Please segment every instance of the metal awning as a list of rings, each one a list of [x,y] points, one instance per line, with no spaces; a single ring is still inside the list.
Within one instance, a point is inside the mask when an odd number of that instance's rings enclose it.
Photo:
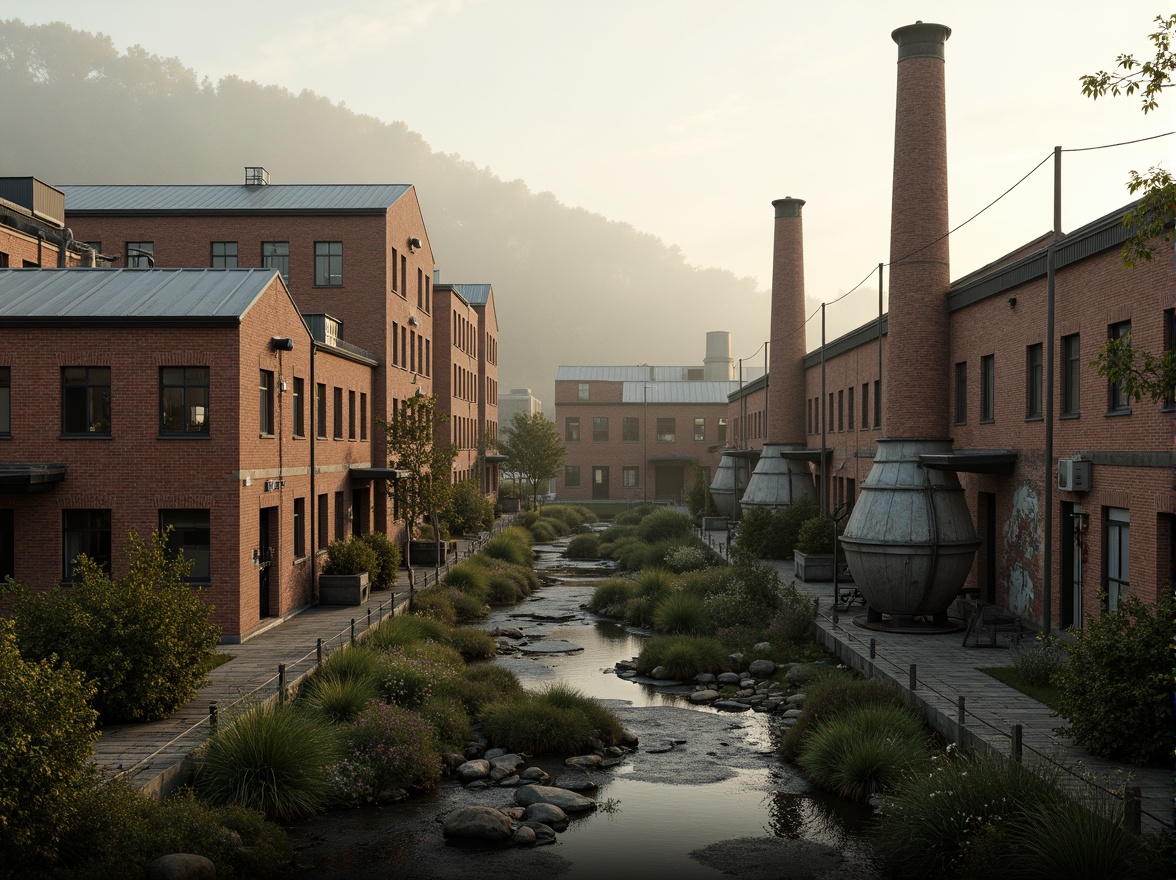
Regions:
[[[788,460],[812,462],[816,463],[820,461],[822,457],[827,458],[831,456],[833,452],[832,448],[825,448],[824,450],[817,448],[806,448],[804,449],[789,449],[783,450],[779,453],[780,457]]]
[[[365,481],[376,480],[384,480],[393,481],[410,476],[411,471],[407,470],[388,467],[373,467],[359,468],[351,467],[347,472],[352,479]]]
[[[662,456],[651,456],[646,460],[651,463],[676,464],[685,464],[697,461],[696,457],[688,455],[664,455]]]
[[[66,464],[50,463],[10,463],[0,462],[0,493],[32,493],[49,491],[65,479],[67,468]]]
[[[489,453],[484,456],[485,461],[491,463],[500,463],[507,460],[508,456],[500,454],[489,454]]]
[[[919,455],[919,461],[925,467],[937,470],[988,474],[1007,475],[1012,473],[1018,458],[1018,453],[1008,449],[988,450],[960,450],[942,454],[928,453]]]

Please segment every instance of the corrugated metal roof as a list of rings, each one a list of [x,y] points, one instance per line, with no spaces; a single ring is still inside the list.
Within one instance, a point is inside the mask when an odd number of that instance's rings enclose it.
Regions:
[[[730,381],[625,381],[622,388],[622,403],[645,403],[726,404],[730,393],[738,390],[739,382]]]
[[[701,374],[703,366],[663,366],[634,365],[630,366],[557,366],[556,381],[564,380],[577,381],[687,381],[692,370]]]
[[[240,320],[278,273],[275,269],[72,269],[0,269],[0,323],[67,323],[85,320],[103,322],[147,322],[200,320],[222,322]]]
[[[492,287],[489,283],[484,284],[454,284],[453,287],[465,301],[471,305],[485,305],[488,301]]]
[[[232,185],[70,185],[59,187],[65,194],[66,214],[94,211],[129,212],[381,212],[395,203],[412,187],[408,184],[361,184],[349,185],[331,184],[327,185],[278,185],[256,186]]]

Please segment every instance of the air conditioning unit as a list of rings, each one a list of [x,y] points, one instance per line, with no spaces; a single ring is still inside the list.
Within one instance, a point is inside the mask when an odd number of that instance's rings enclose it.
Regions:
[[[1092,476],[1092,463],[1088,461],[1075,459],[1059,459],[1057,473],[1057,486],[1060,491],[1085,492],[1090,491]]]

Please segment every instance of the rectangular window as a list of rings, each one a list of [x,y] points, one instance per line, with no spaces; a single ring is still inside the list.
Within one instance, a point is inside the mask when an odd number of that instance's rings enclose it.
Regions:
[[[1176,308],[1165,310],[1163,315],[1164,325],[1164,345],[1169,357],[1176,359]],[[1176,386],[1172,386],[1165,394],[1163,408],[1167,410],[1176,409]]]
[[[325,383],[316,383],[316,436],[321,439],[326,439],[327,435],[327,392]]]
[[[352,390],[348,390],[348,440],[356,440],[356,393]]]
[[[1129,546],[1129,511],[1122,508],[1109,507],[1105,509],[1105,566],[1106,570],[1104,586],[1108,611],[1118,610],[1120,600],[1126,596],[1130,583]]]
[[[593,442],[607,442],[609,438],[609,419],[606,417],[593,417]]]
[[[359,399],[359,434],[361,442],[368,440],[368,420],[367,411],[368,407],[367,394],[364,392],[360,392]]]
[[[1108,383],[1108,412],[1115,413],[1130,412],[1130,401],[1125,394],[1123,382]],[[1108,329],[1108,339],[1117,339],[1126,344],[1130,343],[1131,321],[1122,321],[1111,325]]]
[[[154,246],[153,241],[137,241],[135,242],[126,242],[126,258],[125,263],[127,268],[145,269],[154,267]]]
[[[718,419],[717,430],[717,444],[725,446],[727,442],[728,421],[726,417],[721,417]]]
[[[325,549],[329,542],[329,524],[328,520],[329,506],[328,494],[323,493],[318,496],[317,511],[317,549],[321,550]]]
[[[335,491],[334,496],[335,529],[334,532],[336,540],[344,540],[346,536],[346,526],[347,518],[346,514],[345,495],[343,491]]]
[[[656,442],[675,442],[676,438],[676,422],[674,418],[657,417],[656,422]]]
[[[427,314],[431,313],[431,277],[426,276],[425,281],[425,299],[424,310]]]
[[[392,246],[391,251],[390,265],[391,273],[391,289],[394,293],[399,290],[398,279],[398,252],[396,248]]]
[[[588,383],[578,383],[577,390],[577,399],[581,401],[585,401],[589,400],[589,389],[590,387]]]
[[[15,521],[14,517],[15,511],[11,509],[0,509],[0,580],[10,577],[15,577]]]
[[[416,353],[417,343],[416,345],[417,335],[415,330],[410,332],[409,341],[409,352],[410,358],[409,367],[412,372],[417,372]]]
[[[1080,334],[1072,334],[1062,338],[1063,357],[1062,408],[1062,416],[1077,416],[1080,412],[1080,373],[1081,369],[1080,340]]]
[[[967,388],[967,362],[958,362],[955,366],[955,424],[962,425],[967,423],[967,401],[968,397]]]
[[[321,241],[315,243],[315,287],[330,287],[343,286],[343,247],[341,241]]]
[[[567,465],[565,468],[564,483],[565,487],[580,487],[580,470],[579,466],[571,465]]]
[[[272,436],[274,429],[274,372],[261,369],[259,381],[259,434]]]
[[[161,434],[174,436],[181,435],[208,435],[210,431],[209,414],[209,395],[210,369],[206,367],[189,367],[177,366],[160,368]]]
[[[292,386],[293,424],[293,436],[298,437],[305,437],[305,401],[304,378],[294,377]]]
[[[211,243],[211,268],[227,269],[238,268],[238,243],[234,241],[228,242],[215,242]]]
[[[307,556],[306,544],[305,498],[295,498],[293,508],[293,551],[295,559],[301,559]]]
[[[289,241],[274,241],[270,242],[261,242],[262,267],[279,271],[284,281],[289,285]]]
[[[408,277],[407,270],[407,256],[402,254],[400,257],[400,272],[401,296],[407,299],[407,281]]]
[[[806,425],[807,433],[813,433],[813,402],[811,398],[806,398]]]
[[[111,369],[107,367],[64,367],[62,373],[63,433],[69,435],[88,435],[111,436]]]
[[[191,562],[191,568],[186,580],[195,583],[209,583],[211,579],[210,556],[211,550],[210,527],[210,511],[206,509],[159,510],[159,525],[161,534],[170,528],[167,538],[168,549],[173,553],[182,553],[184,559]]]
[[[1027,355],[1026,374],[1027,378],[1026,401],[1026,417],[1029,419],[1042,418],[1043,347],[1041,342],[1027,347]]]
[[[622,488],[636,488],[639,484],[639,467],[622,467]]]
[[[852,386],[847,389],[847,418],[848,424],[847,426],[849,431],[854,431],[855,427],[855,417],[854,396],[855,390]]]
[[[981,422],[994,422],[995,371],[994,364],[994,355],[987,355],[981,357],[981,407],[980,418]]]
[[[343,439],[343,389],[334,386],[333,391],[333,435],[334,439],[339,440]]]
[[[11,367],[0,367],[0,436],[10,436],[11,432]]]
[[[418,268],[417,273],[417,305],[418,309],[423,309],[423,301],[424,277],[422,269]]]
[[[837,428],[838,432],[844,431],[844,390],[838,390],[837,395]]]
[[[73,582],[78,557],[83,553],[109,574],[111,559],[111,511],[98,509],[86,510],[63,510],[63,581]]]
[[[861,427],[864,431],[869,428],[869,383],[863,383],[861,391]]]
[[[576,442],[580,440],[580,421],[579,417],[565,417],[565,442]]]
[[[705,418],[697,417],[693,421],[693,438],[695,442],[705,442]]]
[[[431,377],[431,340],[426,338],[425,340],[424,365],[424,370],[426,377]]]
[[[392,346],[392,356],[391,360],[393,365],[397,366],[401,366],[400,359],[399,330],[399,323],[393,322],[391,338]]]
[[[622,417],[622,440],[626,442],[637,442],[640,438],[640,420],[636,417]]]

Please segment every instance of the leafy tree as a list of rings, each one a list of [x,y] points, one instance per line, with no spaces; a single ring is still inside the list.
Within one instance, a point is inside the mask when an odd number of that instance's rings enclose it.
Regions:
[[[492,527],[494,519],[494,508],[479,488],[479,483],[474,480],[463,480],[453,487],[451,501],[446,518],[446,524],[451,533],[469,534],[475,532],[488,530]]]
[[[392,466],[407,473],[389,484],[388,492],[392,496],[406,523],[406,542],[410,542],[418,520],[427,516],[432,524],[434,540],[437,545],[436,560],[440,560],[440,531],[438,519],[448,509],[451,495],[450,475],[457,451],[454,446],[435,443],[436,428],[449,417],[436,409],[436,397],[431,394],[410,397],[403,401],[392,421],[378,423],[386,433],[388,457]],[[410,586],[414,586],[410,544],[406,543],[405,558],[409,574]]]
[[[694,516],[710,516],[717,512],[709,491],[709,472],[707,468],[696,467],[694,480],[686,492],[685,499],[690,514]]]
[[[97,780],[90,760],[97,735],[95,726],[97,714],[89,705],[95,686],[79,671],[64,665],[57,669],[49,660],[27,661],[19,652],[13,622],[0,618],[0,855],[7,869],[40,866],[55,859],[62,830],[76,817],[81,799]]]
[[[1119,54],[1114,72],[1104,70],[1082,76],[1082,92],[1094,100],[1104,96],[1140,96],[1142,111],[1146,114],[1158,108],[1161,94],[1172,85],[1172,73],[1176,68],[1176,56],[1172,48],[1172,33],[1176,26],[1176,14],[1157,16],[1154,21],[1158,29],[1148,36],[1155,48],[1155,59],[1140,61],[1130,54]],[[1123,261],[1128,268],[1156,257],[1158,241],[1171,242],[1176,214],[1176,184],[1170,171],[1154,165],[1145,174],[1131,170],[1127,188],[1132,195],[1142,192],[1140,203],[1123,219],[1128,231],[1124,244]],[[1108,340],[1093,363],[1100,375],[1121,384],[1128,400],[1139,400],[1149,396],[1155,403],[1171,401],[1176,390],[1176,352],[1170,349],[1157,356],[1145,351],[1136,351],[1128,338]]]
[[[94,703],[104,722],[143,721],[166,718],[194,697],[206,679],[208,665],[221,631],[209,620],[213,607],[186,580],[192,563],[167,548],[168,529],[145,540],[132,530],[129,534],[127,575],[112,580],[96,562],[82,554],[78,558],[76,582],[67,590],[58,585],[38,593],[10,582],[14,594],[13,617],[22,654],[33,660],[54,659],[82,671],[98,685]]]
[[[537,498],[539,482],[556,477],[563,463],[566,451],[554,423],[540,413],[532,414],[517,412],[503,431],[499,445],[500,451],[506,457],[505,468],[518,475],[530,486],[532,502]]]

